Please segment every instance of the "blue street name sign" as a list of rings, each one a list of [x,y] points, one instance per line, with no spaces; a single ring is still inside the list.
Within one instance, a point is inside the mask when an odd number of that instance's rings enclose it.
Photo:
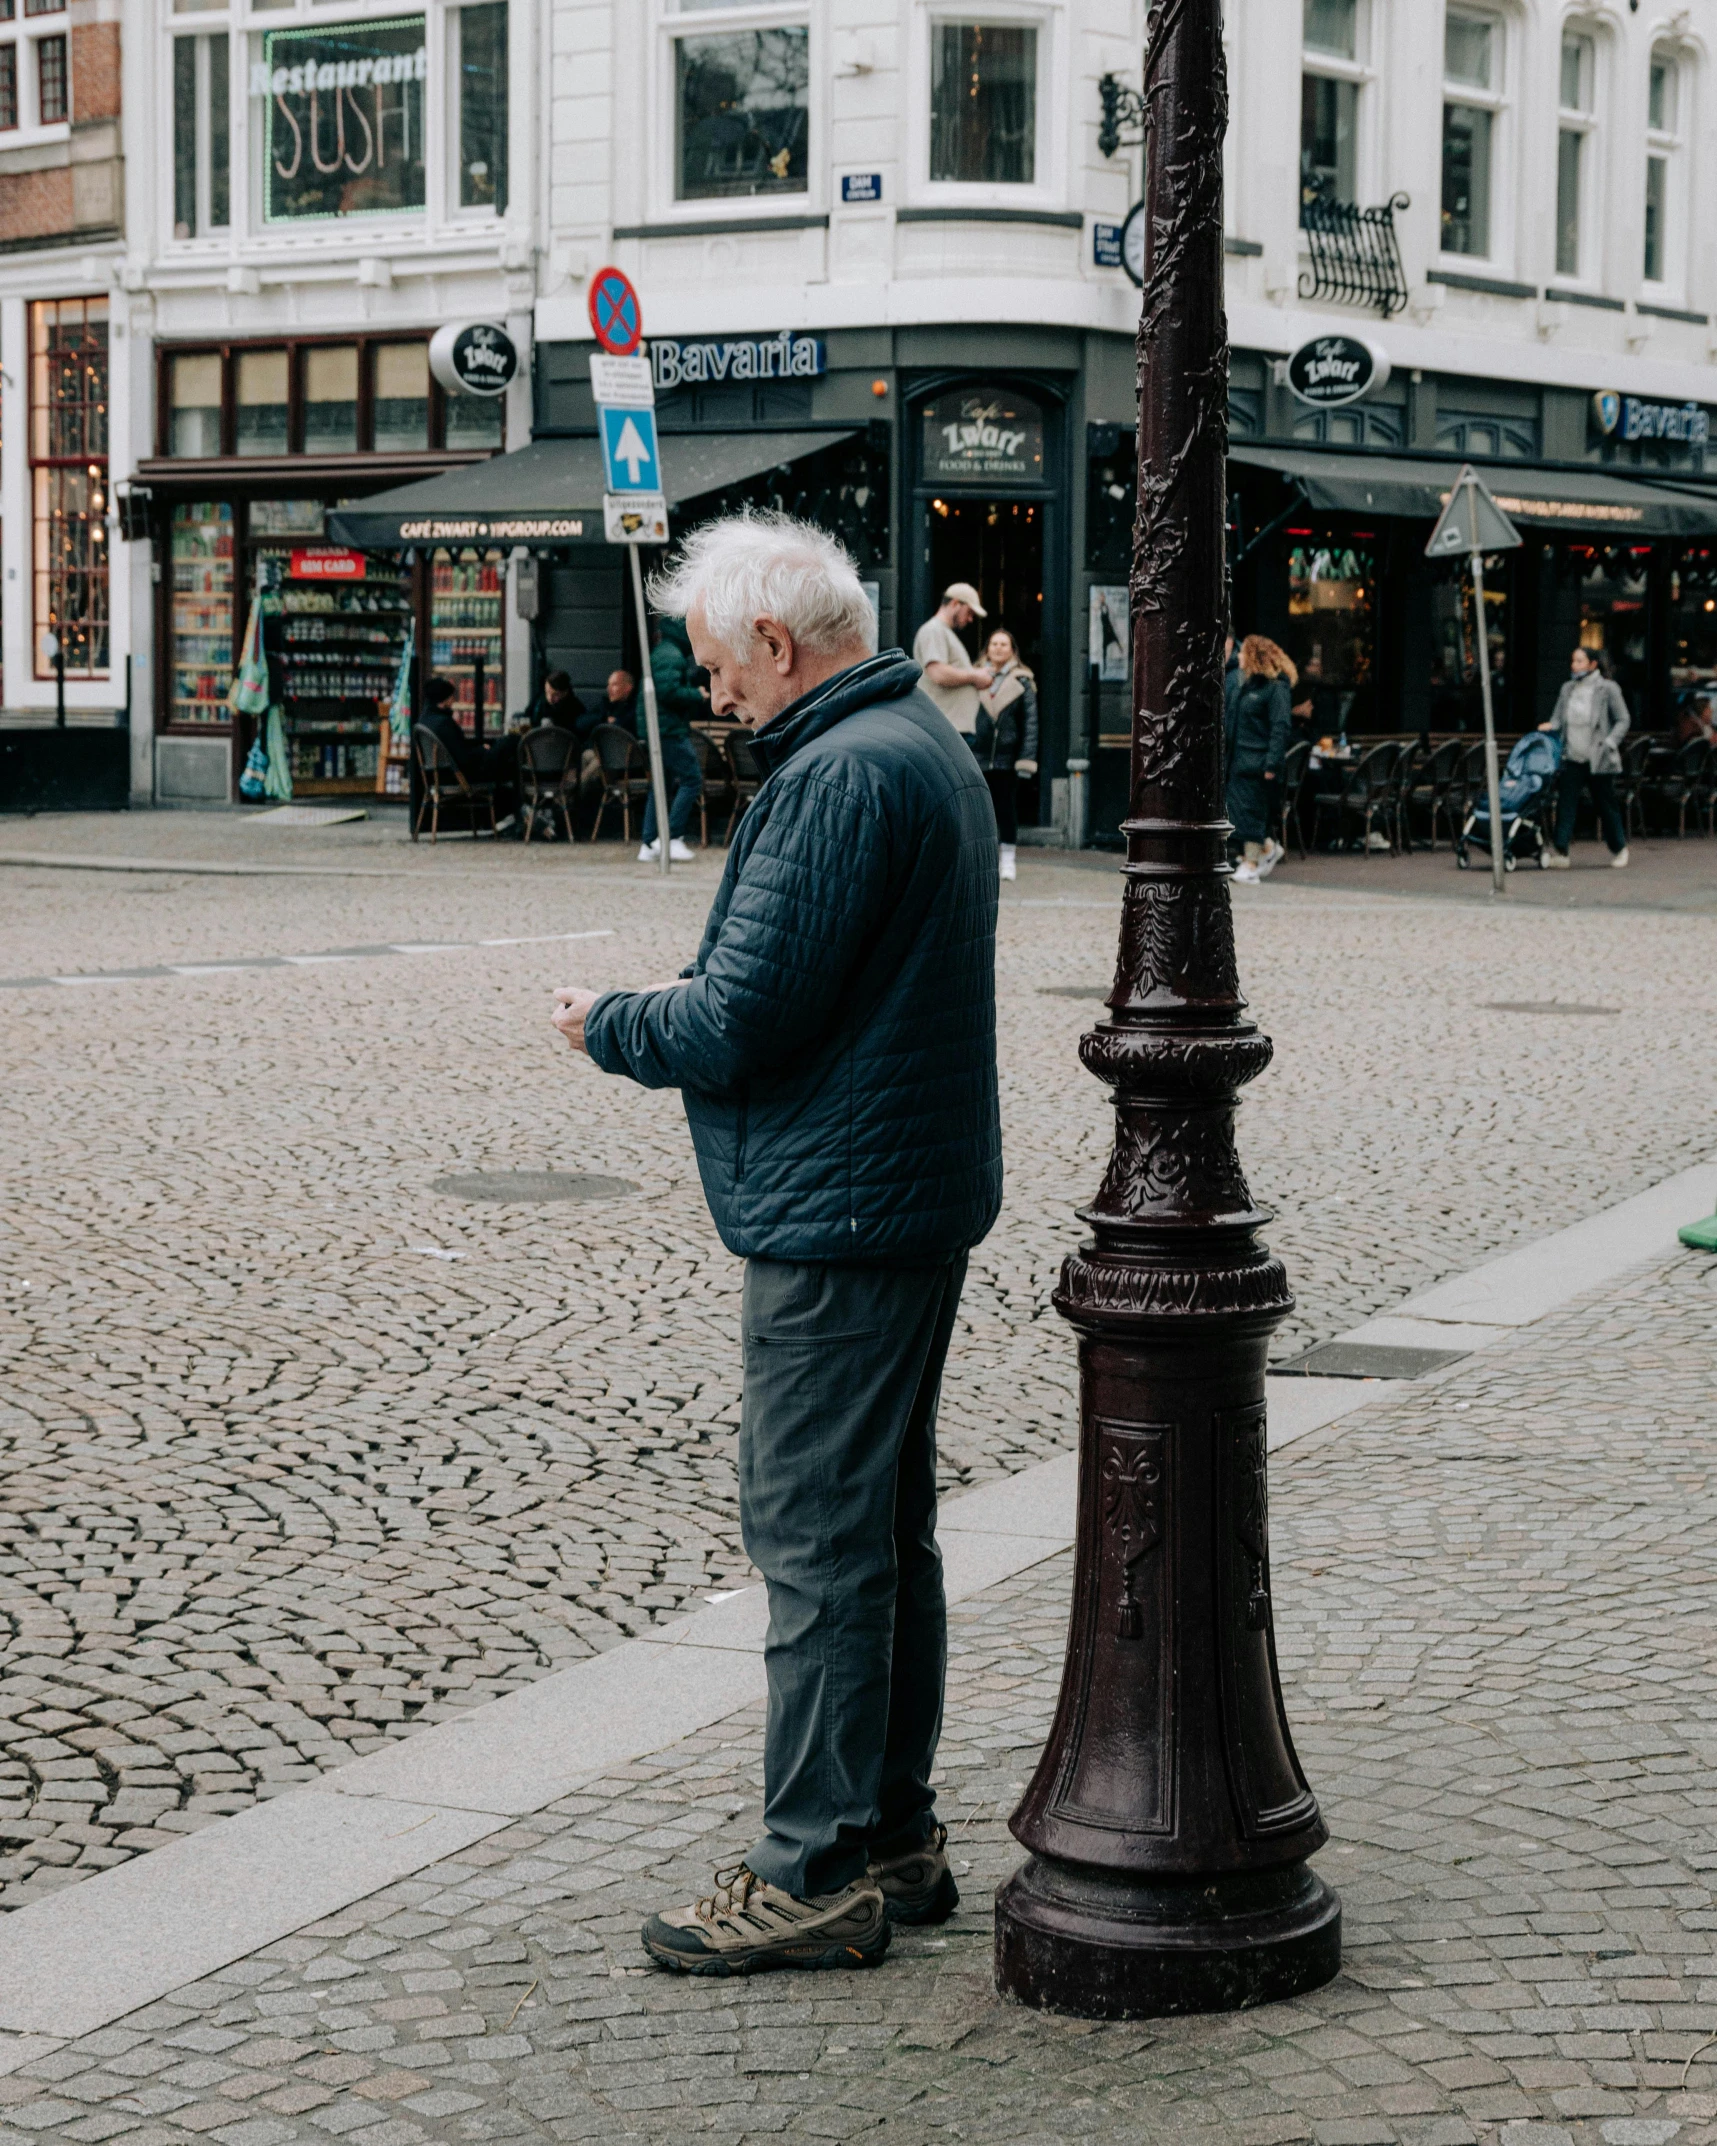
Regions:
[[[597,406],[609,493],[660,494],[663,488],[654,409]]]
[[[1093,226],[1093,253],[1094,265],[1100,268],[1118,268],[1123,266],[1122,239],[1122,226],[1097,221]]]
[[[878,173],[846,174],[842,179],[842,200],[844,204],[878,202],[882,200],[882,175]]]

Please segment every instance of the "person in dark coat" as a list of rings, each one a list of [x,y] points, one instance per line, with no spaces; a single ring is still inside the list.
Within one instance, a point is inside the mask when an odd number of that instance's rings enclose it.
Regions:
[[[567,730],[578,736],[587,728],[587,710],[575,690],[570,676],[564,669],[546,673],[541,688],[521,714],[509,719],[509,728],[525,731],[548,723]]]
[[[1034,674],[1021,660],[1012,633],[1003,627],[995,629],[986,643],[985,666],[992,674],[990,686],[979,690],[977,728],[970,742],[984,772],[997,818],[1000,879],[1017,878],[1018,778],[1036,776],[1039,724],[1037,687]]]
[[[651,676],[655,686],[665,788],[668,794],[670,854],[675,861],[691,862],[693,853],[684,839],[696,814],[702,787],[702,771],[692,739],[691,723],[710,716],[708,693],[695,682],[697,669],[680,620],[664,620],[650,656]],[[646,801],[640,862],[657,857],[655,795],[652,783]],[[641,692],[636,700],[636,725],[638,737],[647,743],[646,713]]]
[[[509,737],[480,744],[464,728],[453,711],[457,688],[446,677],[432,677],[424,687],[425,710],[416,720],[416,727],[432,734],[445,746],[460,774],[469,783],[495,783],[497,820],[502,820],[517,812],[519,779],[516,739]]]
[[[605,1072],[682,1092],[706,1196],[724,1244],[745,1261],[739,1481],[743,1542],[769,1587],[764,1835],[706,1900],[650,1917],[642,1942],[659,1963],[703,1973],[797,1964],[861,1965],[882,1955],[893,1920],[941,1921],[958,1902],[930,1782],[942,1705],[947,1631],[934,1520],[937,1397],[969,1255],[999,1213],[1002,1172],[995,1029],[996,825],[982,771],[901,650],[874,656],[875,615],[851,561],[832,536],[779,515],[750,515],[700,529],[652,596],[660,609],[688,612],[692,647],[710,677],[713,714],[748,726],[764,780],[737,830],[696,958],[676,982],[646,991],[559,991],[555,1026]]]
[[[1291,733],[1291,689],[1297,679],[1297,670],[1283,649],[1263,636],[1251,635],[1242,643],[1238,668],[1225,688],[1225,765],[1227,772],[1227,813],[1244,852],[1234,874],[1237,881],[1254,883],[1268,875],[1283,852],[1269,834],[1272,785],[1279,783]]]

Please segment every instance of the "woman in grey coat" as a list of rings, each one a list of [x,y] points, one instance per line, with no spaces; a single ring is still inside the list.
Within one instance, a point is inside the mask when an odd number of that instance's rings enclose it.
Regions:
[[[1615,779],[1621,770],[1620,742],[1631,725],[1626,701],[1602,656],[1577,646],[1571,654],[1571,678],[1562,686],[1552,717],[1538,728],[1559,735],[1563,742],[1555,843],[1543,861],[1548,868],[1567,868],[1581,789],[1589,784],[1613,868],[1625,868],[1629,861],[1627,834],[1615,796]]]

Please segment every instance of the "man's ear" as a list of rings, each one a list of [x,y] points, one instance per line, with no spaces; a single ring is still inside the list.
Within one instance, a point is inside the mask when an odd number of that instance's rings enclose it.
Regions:
[[[779,676],[787,677],[793,669],[796,653],[791,634],[780,622],[772,618],[762,617],[755,621],[754,630],[768,650],[773,666]]]

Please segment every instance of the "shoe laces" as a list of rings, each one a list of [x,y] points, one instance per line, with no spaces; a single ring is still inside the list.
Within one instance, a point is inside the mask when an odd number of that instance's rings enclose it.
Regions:
[[[743,1915],[754,1894],[763,1882],[743,1863],[724,1869],[718,1868],[714,1874],[714,1889],[711,1895],[699,1900],[695,1910],[698,1920],[714,1926]]]

